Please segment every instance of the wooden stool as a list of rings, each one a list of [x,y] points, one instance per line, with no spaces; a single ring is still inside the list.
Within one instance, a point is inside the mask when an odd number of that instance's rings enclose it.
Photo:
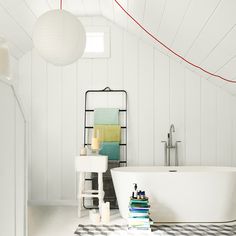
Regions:
[[[79,178],[77,182],[78,184],[77,192],[78,206],[78,217],[81,217],[81,212],[83,200],[84,197],[97,198],[98,198],[99,202],[99,211],[101,210],[101,206],[103,202],[104,197],[103,184],[103,173],[107,172],[108,164],[108,157],[106,156],[96,155],[98,156],[79,156],[75,157],[75,166],[76,172],[79,172]],[[98,190],[85,190],[85,173],[97,173],[98,175]]]

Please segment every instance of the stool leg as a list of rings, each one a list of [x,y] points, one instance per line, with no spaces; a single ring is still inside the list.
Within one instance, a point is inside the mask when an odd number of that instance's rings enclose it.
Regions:
[[[81,213],[83,200],[82,194],[84,189],[83,190],[84,186],[84,174],[83,172],[79,172],[79,176],[78,187],[78,197],[77,195],[78,203],[78,215],[79,219],[81,217]]]
[[[103,201],[104,197],[103,184],[103,175],[102,173],[98,173],[98,190],[99,206],[99,210],[101,214],[101,208]]]

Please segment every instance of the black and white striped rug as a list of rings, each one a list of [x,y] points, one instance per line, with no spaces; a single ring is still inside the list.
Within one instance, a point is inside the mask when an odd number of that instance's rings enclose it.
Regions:
[[[151,232],[128,230],[127,225],[83,225],[80,224],[74,233],[81,236],[92,236],[90,235],[99,236],[117,236],[148,235],[155,235],[166,236],[170,235],[177,236],[220,236],[229,235],[231,236],[236,235],[236,225],[219,225],[215,224],[209,225],[182,225],[178,224],[174,225],[151,225]]]

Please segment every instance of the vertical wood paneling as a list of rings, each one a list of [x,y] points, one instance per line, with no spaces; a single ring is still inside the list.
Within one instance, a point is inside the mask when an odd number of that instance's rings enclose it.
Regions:
[[[28,174],[27,172],[28,180],[28,192],[29,200],[31,197],[31,179],[32,181],[31,172],[31,166],[32,168],[31,161],[31,157],[32,157],[31,153],[31,149],[32,145],[31,144],[32,140],[31,135],[31,107],[32,109],[31,103],[32,99],[31,98],[31,92],[32,82],[31,84],[32,78],[32,52],[29,52],[23,56],[19,62],[19,80],[18,91],[22,104],[27,121],[27,136],[26,134],[27,140],[27,149],[28,169]]]
[[[231,156],[232,152],[231,147],[231,139],[232,141],[231,134],[232,127],[231,118],[230,95],[223,90],[219,88],[217,94],[217,146],[217,164],[220,166],[226,166],[231,165]]]
[[[124,76],[124,72],[123,55],[124,51],[122,50],[124,46],[123,40],[123,30],[117,27],[111,26],[111,56],[107,61],[108,79],[107,84],[113,89],[122,89],[124,85],[123,76]],[[122,94],[108,94],[107,98],[108,100],[108,106],[110,107],[114,107],[114,106],[118,107],[122,107],[123,106],[122,101],[123,101],[122,96]]]
[[[169,117],[170,113],[169,108],[170,94],[169,67],[169,57],[163,54],[156,50],[155,49],[154,66],[155,70],[154,75],[154,91],[155,89],[154,98],[154,110],[155,108],[154,118],[155,122],[154,127],[155,132],[154,139],[154,157],[156,165],[164,165],[164,145],[160,141],[167,141],[167,134],[169,130],[169,126],[170,122]]]
[[[32,164],[31,169],[32,182],[31,184],[32,198],[35,200],[47,200],[47,160],[48,162],[47,155],[47,66],[45,61],[41,58],[38,55],[35,51],[33,51],[32,58],[32,121],[32,156],[31,160]]]
[[[11,67],[10,71],[11,83],[16,89],[18,86],[18,84],[19,80],[18,82],[19,68],[18,70],[19,65],[18,60],[15,58],[10,56],[9,61],[10,59],[10,69]]]
[[[77,88],[76,95],[76,109],[77,107],[76,116],[76,126],[77,134],[76,136],[77,148],[76,152],[79,156],[80,150],[83,146],[84,140],[83,142],[84,132],[84,119],[85,97],[85,92],[90,89],[92,88],[93,84],[92,82],[93,76],[92,72],[93,60],[89,59],[86,59],[82,60],[78,60],[77,67],[76,90]],[[87,134],[87,140],[84,141],[91,144],[91,134],[92,134],[91,130],[86,130]],[[91,116],[90,113],[87,113],[88,117],[87,122],[88,120],[87,125],[93,125],[93,120],[90,119]],[[88,96],[88,106],[92,98],[92,105],[93,104],[94,104],[93,100],[95,99],[90,96]],[[85,204],[87,205],[91,205],[92,204],[90,200],[86,200]],[[88,184],[87,182],[85,188],[89,188]],[[75,193],[77,188],[75,186]],[[76,185],[77,187],[77,184],[75,180]]]
[[[0,169],[0,186],[2,190],[1,193],[0,209],[1,231],[1,235],[15,236],[15,202],[15,139],[15,103],[13,95],[10,87],[4,84],[0,80],[0,109],[1,113],[0,118],[0,141],[1,145],[0,154],[0,163],[1,161]]]
[[[232,141],[231,146],[232,144],[232,166],[236,166],[236,144],[235,146],[236,142],[236,109],[232,109],[233,114],[232,115]],[[236,98],[234,97],[232,97],[231,107],[235,107],[236,105]]]
[[[109,87],[112,89],[123,89],[124,85],[124,63],[123,65],[124,57],[124,49],[123,51],[124,45],[124,32],[121,28],[115,27],[111,23],[110,28],[110,40],[111,44],[110,47],[111,51],[111,55],[109,59],[107,59],[108,81]],[[124,103],[124,94],[122,93],[111,93],[107,94],[107,106],[110,107],[115,107],[124,108],[125,104]],[[124,144],[125,140],[125,130],[121,128],[121,133],[122,137],[121,139]],[[125,121],[124,120],[124,113],[120,113],[120,121]],[[124,149],[122,146],[121,151],[121,159],[124,159],[123,156],[122,152]],[[121,122],[123,123],[120,125],[125,125],[125,122]]]
[[[0,145],[0,163],[1,161],[0,170],[0,186],[1,190],[0,203],[0,218],[1,234],[11,236],[25,236],[25,214],[26,210],[25,205],[25,176],[26,172],[25,153],[25,129],[23,116],[16,100],[11,86],[4,83],[5,82],[0,81]]]
[[[139,162],[140,165],[153,165],[153,139],[154,135],[153,126],[154,122],[153,118],[154,110],[154,103],[153,99],[154,95],[153,88],[154,83],[153,82],[153,48],[146,44],[140,41],[139,44],[139,91],[139,110],[138,114],[139,118],[139,140],[138,144],[139,148],[138,147],[140,157]]]
[[[62,92],[61,96],[62,112],[62,138],[61,136],[62,142],[61,146],[62,150],[62,190],[61,197],[66,200],[75,199],[75,179],[74,162],[74,158],[76,155],[76,121],[77,123],[76,116],[76,93],[77,87],[76,89],[77,82],[76,84],[77,76],[77,63],[64,67],[62,72]]]
[[[124,35],[124,88],[127,90],[128,94],[128,143],[128,165],[137,165],[139,160],[139,154],[137,146],[138,144],[139,128],[138,119],[138,85],[139,87],[138,80],[139,74],[137,69],[138,67],[139,54],[138,49],[138,41],[136,37],[126,32]]]
[[[216,154],[217,148],[217,92],[216,87],[203,78],[201,81],[201,158],[201,164],[204,165],[215,165],[217,156]]]
[[[108,61],[107,70],[108,68],[108,81],[110,86],[114,89],[118,89],[122,88],[123,84],[123,36],[123,30],[117,27],[111,27],[110,42],[111,40],[111,56],[109,60]]]
[[[96,60],[92,59],[92,85],[93,89],[103,89],[108,86],[108,74],[107,59],[102,59]],[[96,96],[96,100],[95,98],[92,94],[91,97],[93,100],[93,106],[96,107],[103,107],[108,105],[107,94],[105,94],[103,93],[98,96],[94,95]]]
[[[49,64],[47,66],[47,140],[47,174],[48,178],[47,185],[48,196],[48,200],[57,199],[61,199],[61,178],[62,174],[61,170],[62,166],[62,154],[61,150],[62,142],[61,143],[62,137],[62,131],[61,129],[62,125],[61,118],[62,120],[61,113],[62,113],[61,108],[61,99],[62,95],[61,90],[62,90],[61,77],[61,67],[56,66]]]
[[[76,97],[77,103],[77,152],[78,154],[80,149],[83,145],[83,141],[84,129],[83,130],[84,122],[84,112],[83,112],[85,105],[85,92],[90,89],[91,89],[93,85],[92,81],[92,60],[90,59],[86,59],[82,60],[79,60],[77,66],[77,99]],[[88,97],[88,102],[90,102],[92,98]]]
[[[102,88],[108,85],[108,76],[107,59],[91,59],[92,61],[92,80],[93,86],[94,88],[98,88],[98,87]]]
[[[171,60],[170,63],[170,124],[174,124],[175,128],[175,132],[173,134],[173,145],[175,141],[180,141],[182,142],[178,144],[178,152],[179,164],[182,165],[184,164],[185,156],[185,147],[184,149],[185,143],[185,137],[184,133],[185,129],[184,104],[185,106],[184,102],[185,96],[184,98],[185,90],[185,73],[184,69],[181,64]],[[171,154],[174,155],[174,153]]]
[[[31,200],[38,201],[75,201],[76,183],[74,168],[74,156],[78,154],[83,144],[84,96],[87,89],[102,89],[108,85],[113,89],[126,89],[128,93],[128,165],[164,165],[164,148],[161,140],[167,140],[167,135],[171,122],[175,125],[176,131],[173,135],[174,139],[182,141],[179,152],[180,164],[189,165],[228,165],[235,164],[236,152],[233,144],[235,139],[234,131],[236,126],[232,118],[235,112],[230,109],[233,102],[231,96],[219,89],[216,93],[216,86],[186,69],[179,63],[145,43],[138,40],[136,36],[122,30],[104,20],[96,18],[83,18],[88,24],[109,25],[111,29],[111,57],[104,59],[81,59],[74,64],[63,68],[46,65],[45,61],[40,58],[35,51],[24,57],[20,62],[20,78],[19,89],[29,120],[29,125],[32,129],[29,144],[33,150],[30,165],[30,178],[32,191]],[[106,95],[90,96],[87,102],[94,105],[90,108],[106,106],[112,107],[120,99]],[[91,126],[94,120],[90,119]]]
[[[16,153],[15,164],[16,167],[15,172],[16,190],[16,236],[23,236],[26,234],[24,233],[25,227],[24,229],[25,223],[25,193],[26,189],[25,182],[25,164],[26,166],[25,159],[25,139],[24,120],[23,118],[20,110],[17,103],[15,101],[15,155]]]
[[[91,69],[92,87],[88,88],[91,89],[102,89],[108,86],[108,60],[105,58],[102,58],[98,59],[91,59]],[[92,103],[93,108],[98,107],[103,107],[107,106],[107,95],[105,94],[100,94],[97,98],[96,94],[94,98],[94,94],[91,94],[91,95],[89,98]],[[92,18],[91,24],[92,22],[95,26],[96,25],[98,24],[95,22],[103,21],[105,25],[104,19],[100,20],[95,20],[95,18]],[[100,25],[99,22],[98,25]]]
[[[27,120],[30,119],[31,113],[31,63],[32,59],[31,56],[31,52],[30,52],[26,54],[19,60],[19,81],[18,92],[20,96],[22,101],[25,114],[27,118]]]
[[[186,151],[185,165],[201,165],[201,125],[200,121],[201,115],[201,100],[200,95],[201,83],[200,78],[190,71],[186,69],[185,84],[185,139],[185,147]]]

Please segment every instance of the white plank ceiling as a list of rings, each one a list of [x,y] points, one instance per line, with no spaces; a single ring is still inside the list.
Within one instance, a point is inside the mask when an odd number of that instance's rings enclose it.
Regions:
[[[236,0],[180,0],[176,1],[170,0],[119,0],[120,3],[143,25],[163,42],[182,55],[193,62],[198,64],[212,72],[215,72],[230,79],[236,79],[236,13]],[[43,13],[51,9],[55,9],[59,7],[59,0],[0,0],[0,36],[6,38],[13,56],[20,58],[23,54],[32,49],[32,40],[31,38],[33,26],[37,18]],[[114,0],[63,0],[63,8],[78,16],[101,15],[114,22],[125,29],[134,33],[139,37],[149,41],[158,47],[160,47],[139,29],[121,10],[117,5]]]

